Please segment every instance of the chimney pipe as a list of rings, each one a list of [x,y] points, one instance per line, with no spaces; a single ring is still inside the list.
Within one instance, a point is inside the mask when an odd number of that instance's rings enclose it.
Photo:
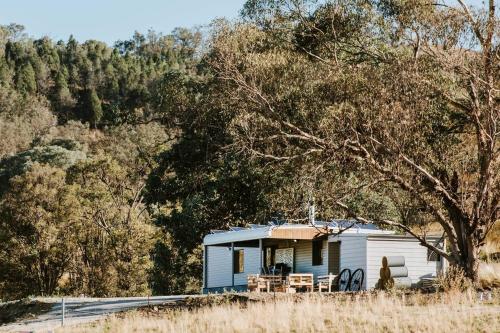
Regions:
[[[309,202],[308,208],[309,212],[309,223],[314,226],[315,224],[315,210],[314,199],[310,199]]]

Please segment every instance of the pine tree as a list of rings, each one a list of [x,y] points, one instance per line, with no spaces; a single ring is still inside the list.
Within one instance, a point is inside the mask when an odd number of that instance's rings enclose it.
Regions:
[[[85,89],[80,95],[78,99],[78,106],[77,111],[76,118],[84,122],[88,122],[92,128],[97,128],[103,115],[102,106],[100,99],[98,95],[94,89]]]
[[[55,82],[55,98],[54,105],[60,119],[60,121],[65,122],[70,119],[70,113],[72,109],[75,105],[75,101],[70,92],[66,78],[65,71],[58,71]]]
[[[15,83],[16,81],[16,86],[19,91],[25,94],[30,94],[35,93],[37,88],[35,72],[30,62],[24,64],[17,73]]]
[[[91,89],[89,96],[90,118],[90,123],[92,127],[96,128],[101,119],[103,114],[101,102],[95,90]]]

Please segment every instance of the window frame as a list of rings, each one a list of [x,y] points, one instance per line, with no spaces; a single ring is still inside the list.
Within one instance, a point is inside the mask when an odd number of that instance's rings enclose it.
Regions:
[[[427,261],[430,262],[441,262],[441,255],[434,251],[428,248],[427,249]]]
[[[233,273],[236,274],[244,273],[244,249],[235,249],[233,253]]]

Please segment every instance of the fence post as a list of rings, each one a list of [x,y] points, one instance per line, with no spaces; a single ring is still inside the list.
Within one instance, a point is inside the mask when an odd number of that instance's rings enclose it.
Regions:
[[[63,296],[62,301],[62,317],[61,326],[64,326],[65,320],[65,300]]]

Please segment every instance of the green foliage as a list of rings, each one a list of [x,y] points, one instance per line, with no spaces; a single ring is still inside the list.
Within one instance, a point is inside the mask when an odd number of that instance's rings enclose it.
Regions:
[[[22,34],[23,26],[0,26],[0,126],[0,194],[2,227],[0,235],[4,241],[1,252],[2,264],[0,282],[0,298],[22,297],[31,294],[50,294],[58,292],[99,296],[143,295],[148,293],[152,263],[150,257],[157,238],[157,232],[142,198],[146,175],[156,166],[155,156],[170,146],[166,129],[155,120],[157,109],[153,109],[150,89],[156,89],[157,83],[167,71],[188,72],[197,62],[195,53],[200,42],[199,33],[180,28],[165,37],[150,31],[146,37],[136,33],[137,47],[121,52],[119,44],[113,49],[98,41],[77,42],[74,38],[55,44],[48,38],[34,40]],[[34,283],[35,274],[27,257],[28,252],[36,252],[41,245],[34,241],[21,251],[9,252],[22,244],[24,235],[45,224],[72,223],[61,241],[67,241],[67,247],[59,246],[66,254],[67,262],[59,263],[48,253],[48,259],[29,258],[54,263],[53,274]],[[50,185],[64,196],[67,190],[75,201],[73,206],[60,205],[59,209],[67,209],[68,219],[47,213],[40,222],[29,210],[54,211],[58,198],[50,195],[42,199],[43,192],[51,190]],[[39,190],[39,198],[23,206],[35,185]],[[58,228],[46,228],[49,237],[58,237]],[[24,230],[14,229],[16,225],[24,225]],[[15,286],[16,279],[23,282]],[[31,214],[31,221],[25,214]]]
[[[143,120],[151,117],[150,88],[157,79],[171,69],[186,71],[191,70],[196,63],[196,51],[201,41],[200,33],[184,29],[177,29],[170,35],[162,35],[150,30],[146,36],[137,33],[131,40],[117,42],[115,47],[111,48],[101,42],[91,40],[81,44],[71,37],[67,43],[60,42],[56,44],[46,37],[36,40],[28,38],[22,34],[23,26],[12,26],[1,27],[0,55],[5,54],[0,61],[0,76],[4,78],[1,83],[12,82],[20,93],[31,95],[39,93],[50,101],[61,123],[74,119],[89,122],[93,128],[104,123],[112,125],[127,122]]]
[[[361,216],[375,220],[387,219],[418,229],[437,219],[449,223],[450,243],[456,259],[465,261],[467,244],[456,244],[473,234],[472,252],[476,251],[497,211],[498,166],[495,125],[488,122],[498,109],[495,85],[499,76],[494,53],[498,51],[498,41],[493,38],[489,56],[479,57],[482,44],[472,33],[487,33],[487,17],[476,18],[478,27],[472,27],[458,11],[424,1],[384,1],[343,0],[321,1],[252,0],[245,2],[240,22],[215,21],[204,40],[200,32],[179,28],[166,36],[150,31],[116,43],[112,48],[94,39],[81,43],[71,36],[66,42],[28,38],[20,25],[0,26],[0,259],[0,298],[57,292],[101,296],[190,293],[201,288],[201,240],[210,230],[251,223],[265,223],[271,218],[305,220],[308,200],[314,198],[319,219]],[[479,184],[487,187],[477,209],[491,213],[458,214],[471,207]],[[461,226],[477,226],[463,237]],[[473,145],[480,138],[489,144]],[[428,171],[429,177],[411,162]],[[439,196],[444,189],[453,195]]]
[[[223,229],[231,225],[242,225],[263,222],[270,216],[270,206],[266,194],[279,180],[261,169],[259,165],[239,158],[238,154],[227,154],[225,148],[232,143],[231,135],[228,131],[232,116],[226,111],[230,106],[221,104],[223,92],[210,77],[198,76],[190,77],[177,72],[168,74],[157,86],[157,97],[161,102],[158,113],[167,119],[172,119],[179,124],[180,135],[170,149],[166,150],[157,156],[157,165],[148,176],[146,199],[151,206],[156,207],[156,224],[161,228],[162,239],[156,246],[153,290],[157,293],[180,293],[184,290],[197,290],[191,286],[200,286],[201,260],[199,247],[203,237],[212,229]],[[178,279],[178,270],[183,272],[183,279]]]
[[[55,285],[51,284],[50,290],[43,286],[43,293],[49,294],[57,292],[98,296],[141,295],[149,294],[149,283],[152,264],[150,257],[155,241],[155,230],[142,199],[144,176],[154,165],[153,157],[167,139],[162,127],[154,123],[134,126],[130,125],[119,126],[105,133],[91,129],[83,124],[69,121],[66,125],[54,127],[32,143],[34,147],[0,160],[0,176],[1,180],[0,198],[7,200],[0,208],[1,220],[8,222],[0,232],[2,239],[11,238],[13,243],[22,242],[22,234],[12,234],[12,225],[24,223],[27,229],[33,229],[36,218],[29,220],[19,213],[11,212],[17,203],[20,210],[23,205],[15,200],[23,193],[28,197],[33,193],[31,185],[23,183],[24,192],[15,186],[18,178],[30,177],[36,171],[39,178],[43,178],[50,182],[57,174],[58,190],[63,191],[66,187],[72,189],[78,204],[72,207],[60,206],[73,216],[71,227],[65,235],[73,247],[64,253],[71,259],[57,274]],[[22,252],[5,252],[14,246],[7,241],[2,257],[9,256],[11,260],[5,262],[5,276],[0,277],[0,297],[7,299],[42,293],[40,287],[27,287],[33,283],[27,276],[30,272],[26,269],[13,270],[17,262],[26,261]],[[48,208],[48,203],[34,200],[29,207],[33,210]],[[14,284],[15,279],[23,279],[27,286]],[[48,191],[47,186],[41,188],[39,192]],[[50,229],[52,236],[58,235]],[[39,246],[33,243],[32,248]]]
[[[201,282],[200,277],[202,273],[202,252],[201,247],[188,250],[173,244],[172,236],[168,232],[162,234],[155,246],[153,253],[154,266],[150,276],[150,284],[154,293],[158,295],[181,294],[194,294],[199,293],[201,286]]]
[[[0,159],[6,156],[14,154],[22,150],[28,149],[33,140],[44,133],[57,122],[50,109],[48,103],[43,97],[36,96],[24,95],[10,88],[0,86],[0,131],[1,135],[0,146]]]
[[[0,195],[6,191],[10,187],[9,180],[16,175],[20,175],[30,170],[34,164],[45,164],[62,169],[66,169],[78,162],[86,159],[86,154],[80,149],[82,148],[78,143],[65,140],[55,140],[48,145],[35,147],[7,158],[0,160]]]
[[[62,122],[66,122],[70,118],[70,114],[68,114],[73,107],[75,106],[76,102],[71,93],[67,81],[67,73],[64,71],[60,71],[57,75],[55,83],[55,88],[54,105],[55,113],[58,115]]]
[[[375,215],[371,218],[377,223],[391,225],[416,235],[407,225],[411,221],[424,229],[417,238],[435,251],[461,266],[471,279],[478,281],[478,253],[487,235],[498,220],[498,172],[493,171],[499,168],[497,127],[499,118],[496,89],[499,79],[496,32],[499,19],[492,2],[481,11],[445,6],[441,7],[427,1],[348,1],[304,2],[264,0],[248,2],[244,14],[252,21],[244,24],[219,24],[211,42],[212,48],[206,60],[216,77],[220,78],[220,89],[226,93],[226,103],[235,105],[232,132],[237,143],[233,147],[249,156],[312,172],[297,176],[299,182],[308,183],[309,192],[344,209],[347,215],[366,221],[358,215],[361,210],[352,201],[363,195],[363,206]],[[450,253],[441,251],[425,240],[425,226],[431,220],[439,221],[449,241]],[[362,181],[362,185],[338,181],[346,178],[346,171]],[[395,207],[399,210],[397,219],[389,218]],[[337,194],[329,188],[328,183],[337,185]],[[385,201],[390,201],[390,205],[379,205]]]
[[[80,110],[80,116],[79,118],[90,123],[93,128],[96,128],[97,124],[99,123],[103,113],[102,109],[101,102],[95,90],[89,90],[84,92],[81,105],[79,106]]]
[[[28,63],[23,65],[17,73],[15,80],[16,84],[16,88],[21,92],[27,94],[31,94],[35,93],[37,88],[36,85],[35,71],[30,63]]]
[[[140,186],[134,189],[134,184],[130,182],[126,170],[109,158],[97,158],[77,165],[70,170],[69,181],[72,185],[79,185],[78,197],[82,206],[82,221],[76,234],[78,244],[82,252],[70,270],[69,279],[64,286],[67,291],[95,296],[121,296],[144,295],[148,293],[148,277],[151,266],[150,253],[154,239],[153,227],[149,222],[149,218],[144,206],[140,201]]]
[[[0,280],[2,281],[0,293],[7,298],[18,298],[28,295],[52,295],[58,286],[58,281],[71,264],[72,254],[76,252],[76,230],[80,206],[76,193],[77,187],[65,184],[65,172],[56,168],[35,163],[27,172],[22,175],[12,178],[10,182],[10,191],[0,200]]]
[[[113,49],[98,41],[77,42],[72,36],[67,42],[55,43],[48,38],[34,40],[24,35],[22,26],[0,26],[0,129],[2,136],[0,143],[0,199],[9,198],[9,204],[20,195],[12,182],[20,177],[27,177],[37,170],[51,181],[54,175],[43,168],[53,168],[59,177],[66,178],[64,186],[71,187],[78,195],[78,209],[69,209],[77,218],[68,234],[74,246],[81,250],[67,250],[70,261],[45,293],[62,292],[100,296],[135,295],[148,293],[151,263],[150,257],[156,237],[155,227],[142,200],[145,176],[156,166],[155,155],[169,147],[169,138],[164,127],[152,119],[156,117],[150,91],[168,70],[187,72],[196,66],[196,51],[201,41],[201,34],[184,29],[177,29],[170,35],[163,35],[150,31],[146,36],[136,33],[132,40],[118,43]],[[26,279],[27,269],[14,272],[9,268],[9,278],[5,274],[0,280],[2,299],[41,293],[27,287],[31,282],[17,288],[13,284],[14,279]],[[23,218],[20,214],[9,214],[9,228]],[[24,260],[20,251],[18,256],[12,256],[12,262]],[[12,241],[17,242],[23,236],[15,234]],[[45,203],[33,201],[33,209]],[[2,206],[0,212],[7,214],[7,206]],[[99,131],[104,125],[109,127]]]

